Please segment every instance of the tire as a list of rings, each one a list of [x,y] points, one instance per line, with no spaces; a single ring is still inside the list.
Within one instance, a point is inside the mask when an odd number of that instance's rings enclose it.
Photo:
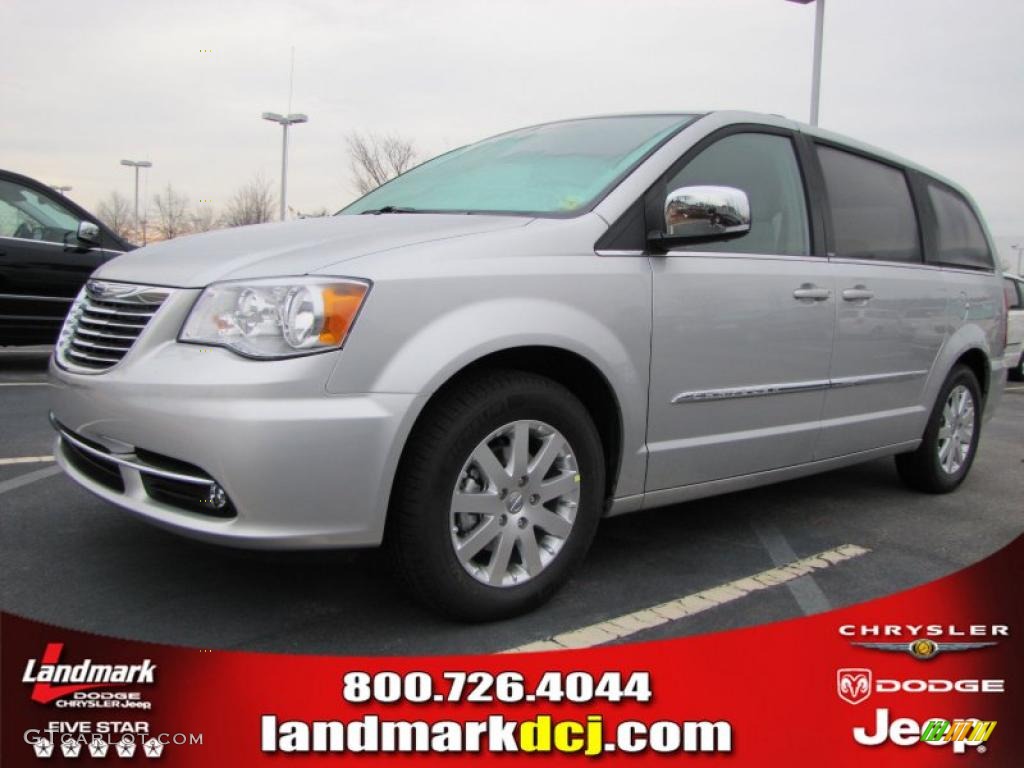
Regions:
[[[977,378],[969,368],[959,364],[952,370],[940,391],[919,447],[913,452],[896,456],[896,466],[901,479],[911,488],[924,492],[938,494],[951,492],[959,486],[968,474],[976,454],[981,430],[981,416],[983,403]],[[956,406],[950,399],[954,393],[969,396],[971,429],[969,438],[956,428],[968,421],[965,413],[955,414]],[[957,445],[967,445],[966,452],[958,459]],[[946,453],[940,453],[944,445]],[[948,422],[952,416],[952,427]]]
[[[1024,353],[1023,351],[1017,365],[1013,368],[1009,369],[1008,376],[1009,379],[1015,381],[1024,381]]]
[[[400,461],[390,503],[385,541],[400,579],[412,596],[427,607],[446,616],[465,621],[497,620],[528,612],[548,600],[570,577],[586,556],[601,516],[605,494],[605,464],[600,436],[585,406],[563,386],[542,376],[515,370],[492,370],[470,375],[440,393],[417,422]],[[518,470],[526,466],[529,474],[519,475]],[[550,459],[550,469],[541,468]]]

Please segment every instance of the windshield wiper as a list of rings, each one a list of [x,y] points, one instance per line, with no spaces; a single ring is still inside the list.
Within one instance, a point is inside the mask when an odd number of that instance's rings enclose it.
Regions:
[[[418,209],[411,207],[396,206],[392,205],[388,205],[377,209],[369,209],[362,212],[362,215],[371,214],[377,215],[378,214],[403,213],[414,213],[418,212]]]

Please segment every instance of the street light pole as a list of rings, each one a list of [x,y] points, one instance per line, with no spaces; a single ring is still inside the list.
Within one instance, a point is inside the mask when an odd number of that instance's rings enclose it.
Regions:
[[[261,117],[266,120],[280,124],[283,128],[281,178],[280,209],[280,220],[284,222],[286,214],[287,174],[288,136],[288,129],[290,125],[308,122],[308,116],[301,113],[292,113],[285,116],[271,112],[264,112]]]
[[[825,0],[788,0],[801,4],[815,3],[815,33],[813,49],[813,63],[810,114],[810,125],[818,126],[822,58]]]
[[[1017,251],[1017,276],[1024,276],[1024,245],[1016,244],[1011,246],[1012,249]]]
[[[139,174],[140,168],[147,168],[152,167],[152,162],[144,160],[136,161],[126,159],[122,159],[119,163],[123,166],[134,167],[134,218],[137,231],[141,228],[140,224],[139,209]],[[142,230],[143,245],[146,244],[145,232]]]

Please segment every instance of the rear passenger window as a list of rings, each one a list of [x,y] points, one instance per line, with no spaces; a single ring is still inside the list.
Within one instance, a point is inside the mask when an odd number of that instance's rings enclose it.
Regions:
[[[885,164],[830,147],[818,146],[817,151],[822,168],[831,215],[833,244],[832,251],[839,257],[896,261],[919,262],[921,258],[917,219],[906,177],[902,171]]]
[[[993,260],[979,221],[971,208],[962,196],[947,187],[928,182],[928,195],[935,215],[937,226],[937,252],[930,260],[945,264],[970,268],[992,269]]]

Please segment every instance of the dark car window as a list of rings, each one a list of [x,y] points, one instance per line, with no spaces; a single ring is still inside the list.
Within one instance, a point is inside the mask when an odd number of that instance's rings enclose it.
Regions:
[[[945,186],[929,182],[928,187],[928,195],[935,215],[937,226],[937,246],[934,260],[940,263],[971,268],[979,268],[992,269],[993,259],[981,226],[974,212],[962,196]]]
[[[0,236],[60,243],[64,243],[67,235],[77,230],[79,219],[56,201],[28,187],[0,179]]]
[[[1008,309],[1021,309],[1024,305],[1024,291],[1022,291],[1023,286],[1017,281],[1010,278],[1004,278],[1004,292]]]
[[[726,242],[698,244],[673,250],[688,250],[743,253],[809,255],[809,229],[803,183],[791,140],[787,137],[762,133],[742,133],[726,136],[701,152],[667,182],[666,193],[687,186],[711,185],[735,187],[745,192],[749,199],[752,219],[750,233]]]
[[[905,173],[895,168],[848,152],[818,145],[817,150],[824,177],[832,224],[833,252],[840,257],[916,262],[922,260],[917,219]]]

